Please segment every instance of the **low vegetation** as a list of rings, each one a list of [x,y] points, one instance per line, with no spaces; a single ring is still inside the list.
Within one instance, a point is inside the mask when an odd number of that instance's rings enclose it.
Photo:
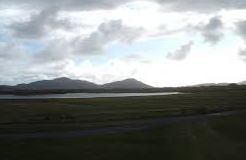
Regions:
[[[5,139],[0,139],[0,159],[7,160],[23,159],[28,160],[47,160],[83,159],[90,160],[131,159],[135,160],[139,159],[144,160],[152,159],[185,160],[216,160],[220,159],[227,160],[244,160],[246,157],[246,140],[245,136],[246,132],[246,115],[245,111],[246,107],[246,91],[241,89],[231,89],[229,90],[213,90],[193,91],[177,95],[161,96],[139,97],[109,98],[79,99],[57,99],[35,100],[0,100],[0,134],[4,134],[38,132],[61,132],[73,130],[82,130],[86,128],[93,128],[104,123],[108,125],[118,124],[124,121],[143,120],[156,118],[195,115],[227,111],[242,111],[234,115],[223,116],[209,119],[204,119],[196,121],[187,121],[149,128],[144,130],[130,131],[120,133],[91,135],[90,136],[69,138],[52,138],[11,140]],[[73,126],[65,124],[78,124]],[[27,125],[30,127],[19,127]]]
[[[177,160],[233,160],[245,160],[246,154],[246,140],[245,136],[246,132],[246,114],[241,114],[239,115],[223,117],[216,119],[203,121],[175,124],[158,128],[142,131],[138,131],[126,133],[122,133],[97,136],[91,136],[79,138],[51,139],[44,139],[13,141],[6,141],[0,142],[0,147],[1,153],[0,158],[6,160],[24,159],[27,160],[44,160],[42,159],[51,160],[82,159],[91,160],[111,160],[115,159],[120,160],[140,160],[160,159]]]
[[[200,114],[216,112],[229,110],[246,109],[246,91],[242,90],[228,90],[226,91],[204,91],[165,96],[136,97],[114,98],[105,98],[83,99],[57,99],[35,100],[0,100],[0,123],[49,123],[53,122],[56,123],[98,121],[135,119],[142,118],[148,118],[168,116],[174,116],[196,114]]]

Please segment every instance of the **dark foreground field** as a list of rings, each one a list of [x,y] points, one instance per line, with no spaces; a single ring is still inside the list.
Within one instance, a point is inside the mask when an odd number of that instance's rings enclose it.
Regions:
[[[6,160],[11,159],[25,160],[62,159],[83,159],[87,160],[94,159],[118,159],[143,159],[193,160],[216,160],[225,159],[232,160],[246,159],[246,91],[240,90],[229,90],[225,91],[205,91],[177,95],[145,97],[115,98],[79,99],[33,100],[0,100],[0,159]],[[47,135],[49,136],[32,136],[34,135]],[[88,134],[75,134],[88,132]],[[215,115],[210,113],[222,113]],[[52,137],[48,135],[58,135]]]
[[[80,159],[93,160],[97,159],[102,160],[126,160],[124,159],[133,160],[167,159],[170,160],[245,160],[246,154],[246,114],[240,114],[242,115],[223,117],[224,118],[196,122],[182,123],[170,125],[148,130],[124,133],[110,134],[77,138],[51,139],[34,139],[14,141],[9,141],[1,142],[1,153],[0,158],[6,160],[10,159],[37,160],[55,160]]]

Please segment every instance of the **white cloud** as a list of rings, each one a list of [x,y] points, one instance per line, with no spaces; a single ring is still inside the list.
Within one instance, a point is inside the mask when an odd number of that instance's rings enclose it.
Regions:
[[[136,78],[152,85],[161,86],[171,86],[191,84],[195,83],[228,81],[233,82],[246,79],[245,70],[245,49],[241,49],[238,54],[238,48],[245,48],[243,44],[237,45],[232,37],[239,36],[245,41],[245,22],[246,2],[242,0],[237,0],[233,3],[228,0],[209,1],[197,0],[190,0],[186,1],[176,0],[138,0],[134,1],[124,0],[104,0],[100,1],[92,0],[56,0],[52,1],[28,0],[1,0],[0,5],[0,79],[4,79],[4,83],[17,83],[62,76],[90,80],[94,82],[101,83],[132,77]],[[163,57],[163,52],[168,53],[167,57]],[[196,45],[193,44],[190,40],[194,41]],[[208,43],[217,45],[206,45]]]

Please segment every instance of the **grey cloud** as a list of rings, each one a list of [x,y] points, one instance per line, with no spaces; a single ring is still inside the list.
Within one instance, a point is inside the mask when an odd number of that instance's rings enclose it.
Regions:
[[[246,7],[246,1],[244,0],[154,0],[157,2],[163,6],[163,7],[168,8],[171,10],[182,11],[187,11],[206,12],[217,12],[218,10],[227,9],[245,9]]]
[[[54,29],[59,29],[59,28],[63,29],[67,29],[71,28],[71,26],[69,22],[64,20],[57,20],[57,12],[58,12],[57,8],[50,8],[39,12],[41,13],[33,15],[32,15],[29,21],[15,23],[9,26],[13,30],[14,36],[22,38],[40,38],[46,35]]]
[[[20,58],[24,58],[25,56],[24,49],[19,46],[16,44],[12,42],[0,42],[0,60],[8,61],[12,61]]]
[[[117,7],[128,2],[138,1],[136,0],[99,0],[101,1],[95,0],[42,0],[1,0],[0,5],[13,5],[26,6],[34,8],[47,8],[51,6],[58,7],[61,9],[66,10],[85,10],[106,9],[112,9]],[[215,11],[215,12],[222,9],[245,9],[246,7],[246,1],[244,0],[145,0],[147,1],[156,2],[158,3],[165,8],[167,8],[171,10],[182,11],[189,11],[206,12]]]
[[[177,50],[173,52],[169,52],[167,56],[165,57],[171,60],[184,60],[187,56],[189,53],[191,49],[194,44],[193,41],[190,41],[190,42],[184,45],[183,45]]]
[[[9,84],[28,82],[35,80],[44,79],[48,77],[54,78],[53,77],[63,76],[66,72],[66,68],[69,62],[65,59],[61,60],[50,61],[50,60],[47,56],[46,60],[44,55],[43,55],[39,57],[35,55],[35,59],[29,55],[31,57],[16,57],[12,59],[1,59],[0,57],[0,79],[3,79]],[[42,58],[38,60],[37,59],[37,58]]]
[[[29,82],[38,80],[42,79],[51,78],[62,76],[64,76],[66,64],[63,61],[61,64],[61,62],[54,64],[43,64],[27,63],[22,65],[14,64],[10,64],[5,62],[2,64],[0,64],[1,70],[3,65],[7,65],[7,67],[3,68],[4,70],[1,71],[0,78],[1,79],[3,79],[7,82],[4,84],[13,84]]]
[[[32,56],[33,61],[40,64],[50,64],[54,63],[61,62],[67,59],[71,59],[72,57],[73,56],[71,47],[67,41],[60,39],[53,39],[55,40],[48,41],[45,45],[44,49],[37,53]]]
[[[130,43],[140,36],[144,29],[140,28],[130,27],[123,25],[123,24],[121,20],[111,20],[113,21],[106,22],[101,24],[96,31],[90,34],[87,38],[83,39],[78,38],[74,40],[74,44],[76,49],[76,52],[79,53],[84,54],[99,53],[103,52],[106,47],[111,43],[118,41],[119,42],[126,43]]]
[[[236,31],[238,35],[246,41],[246,21],[240,21],[242,22],[238,22],[237,25],[237,30]]]
[[[237,25],[237,29],[236,31],[239,36],[246,42],[246,21],[240,21],[242,22],[238,22]],[[240,49],[238,53],[239,57],[245,62],[246,62],[246,48],[242,49]]]
[[[107,46],[111,43],[115,42],[130,43],[140,36],[142,32],[141,28],[128,27],[123,24],[121,20],[115,20],[101,24],[96,31],[90,34],[89,37],[83,39],[79,37],[79,38],[72,39],[68,40],[64,39],[54,39],[44,42],[43,49],[36,53],[29,56],[32,58],[33,63],[42,64],[55,64],[55,63],[73,59],[76,54],[91,54],[102,53]]]
[[[238,52],[240,58],[244,61],[246,62],[246,48],[244,49],[239,50],[239,54]]]
[[[59,8],[62,10],[86,10],[105,9],[111,9],[116,7],[120,5],[130,1],[130,0],[86,0],[20,0],[1,0],[0,2],[0,6],[3,5],[3,6],[10,5],[14,5],[25,6],[25,7],[42,9],[49,8],[50,6]]]
[[[212,44],[217,44],[224,36],[224,24],[220,17],[219,16],[215,16],[211,18],[210,18],[208,22],[209,23],[201,23],[197,25],[188,25],[180,26],[180,28],[175,29],[171,30],[168,30],[165,25],[160,25],[158,28],[160,32],[157,32],[159,33],[152,36],[168,35],[180,32],[188,31],[187,32],[192,34],[197,33],[201,34],[204,39],[205,42]]]
[[[215,17],[210,18],[209,22],[206,24],[202,23],[196,26],[187,26],[186,29],[193,33],[194,31],[197,32],[202,33],[200,34],[204,37],[204,41],[211,44],[217,44],[224,36],[223,30],[224,28],[224,24],[219,16],[215,16]]]
[[[205,41],[210,43],[215,44],[221,40],[221,39],[224,35],[222,31],[223,27],[224,27],[223,23],[220,18],[221,17],[214,17],[210,19],[209,23],[202,28],[201,27],[202,33],[203,37],[204,35]]]
[[[0,2],[0,6],[12,5],[27,6],[33,8],[38,8],[40,9],[49,8],[50,6],[57,7],[63,10],[85,10],[108,9],[112,9],[126,3],[131,2],[138,1],[136,0],[99,0],[101,1],[95,0],[42,0],[1,0]],[[227,9],[245,9],[246,7],[246,1],[244,0],[144,0],[147,1],[156,2],[166,9],[168,9],[178,11],[186,11],[207,12],[217,12],[218,10]]]
[[[4,81],[11,83],[17,80],[21,77],[18,77],[18,76],[28,69],[32,64],[30,63],[31,61],[30,57],[28,56],[23,48],[17,44],[13,42],[0,42],[0,79],[4,79]]]

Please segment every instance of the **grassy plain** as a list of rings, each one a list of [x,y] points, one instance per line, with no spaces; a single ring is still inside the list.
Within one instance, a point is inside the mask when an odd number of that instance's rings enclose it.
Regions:
[[[217,119],[195,122],[174,124],[158,128],[141,131],[103,135],[83,137],[79,138],[51,139],[20,140],[18,141],[6,141],[0,142],[0,158],[4,160],[34,160],[60,160],[75,159],[98,160],[126,160],[124,159],[133,160],[168,159],[169,160],[239,160],[245,160],[246,154],[246,114],[239,115],[224,117]]]
[[[178,115],[200,114],[228,110],[246,109],[246,91],[238,90],[231,90],[227,91],[219,91],[186,93],[177,95],[161,96],[137,97],[111,98],[76,99],[55,99],[33,100],[0,100],[0,124],[5,123],[59,123],[82,122],[95,122],[132,119],[148,118]]]
[[[83,99],[58,99],[36,100],[0,100],[0,133],[39,132],[46,131],[82,130],[87,127],[93,127],[99,125],[103,122],[110,124],[125,121],[150,119],[163,117],[178,116],[201,114],[233,110],[242,110],[241,114],[230,115],[196,121],[187,121],[136,131],[130,131],[122,133],[107,134],[90,136],[73,138],[51,139],[50,138],[18,140],[0,140],[0,159],[7,160],[34,160],[41,160],[45,159],[60,160],[66,159],[105,160],[123,159],[134,160],[160,159],[177,160],[233,160],[246,160],[246,115],[243,111],[246,107],[246,91],[240,90],[224,90],[222,91],[206,91],[194,92],[177,95],[145,97],[107,98]],[[8,128],[9,125],[19,126],[24,124],[34,125],[34,128]],[[60,127],[46,127],[39,127],[43,124],[54,124]],[[75,127],[64,127],[66,124],[79,124]]]

